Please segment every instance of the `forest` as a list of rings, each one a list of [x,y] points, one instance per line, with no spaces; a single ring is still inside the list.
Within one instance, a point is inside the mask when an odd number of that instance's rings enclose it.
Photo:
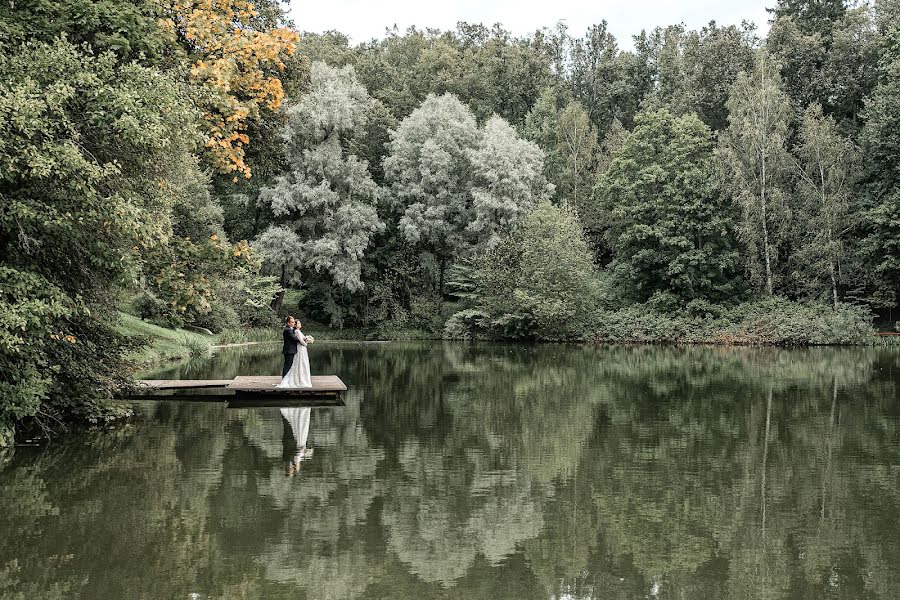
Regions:
[[[521,38],[496,25],[460,23],[454,31],[388,29],[382,38],[354,44],[341,32],[305,33],[278,0],[42,0],[0,4],[0,445],[10,443],[17,423],[30,418],[46,424],[69,418],[100,422],[120,416],[123,409],[107,400],[129,380],[137,338],[122,334],[122,319],[130,317],[167,328],[205,328],[215,333],[275,327],[288,312],[336,331],[365,337],[804,345],[867,343],[876,317],[889,327],[900,298],[900,1],[860,3],[837,0],[780,0],[770,11],[770,27],[764,36],[750,24],[668,25],[617,42],[603,21],[580,33],[555,23]]]

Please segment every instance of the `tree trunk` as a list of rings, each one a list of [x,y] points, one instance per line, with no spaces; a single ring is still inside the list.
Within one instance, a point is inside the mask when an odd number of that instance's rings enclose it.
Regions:
[[[766,291],[769,296],[773,296],[773,282],[771,264],[771,252],[769,242],[769,238],[768,229],[766,221],[766,215],[765,204],[763,203],[762,213],[764,248],[766,276]]]
[[[275,296],[271,304],[271,308],[275,313],[279,313],[282,309],[286,283],[286,265],[282,265],[280,280],[281,289]]]
[[[766,192],[766,158],[763,152],[762,161],[762,169],[760,195],[760,205],[762,226],[764,247],[764,252],[766,279],[766,289],[769,296],[773,296],[773,287],[771,261],[771,254],[767,219]]]
[[[834,308],[837,309],[838,307],[838,294],[836,280],[836,275],[834,262],[830,261],[829,265],[830,269],[830,275],[832,291],[832,296]]]
[[[440,259],[439,276],[439,305],[442,305],[444,295],[446,266],[447,261],[446,256],[442,255]]]

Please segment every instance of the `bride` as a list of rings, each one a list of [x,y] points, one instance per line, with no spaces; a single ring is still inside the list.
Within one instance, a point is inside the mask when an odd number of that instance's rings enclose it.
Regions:
[[[301,328],[301,322],[296,320],[291,335],[296,339],[298,346],[289,370],[282,380],[276,387],[281,389],[290,388],[312,388],[310,369],[307,346],[314,341],[312,337],[303,335]]]

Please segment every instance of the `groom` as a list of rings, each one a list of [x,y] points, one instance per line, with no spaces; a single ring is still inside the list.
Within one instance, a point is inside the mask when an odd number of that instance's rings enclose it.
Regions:
[[[286,317],[286,324],[283,330],[283,348],[284,362],[282,374],[282,378],[287,375],[292,365],[297,349],[298,342],[294,334],[294,329],[296,322],[293,316]]]

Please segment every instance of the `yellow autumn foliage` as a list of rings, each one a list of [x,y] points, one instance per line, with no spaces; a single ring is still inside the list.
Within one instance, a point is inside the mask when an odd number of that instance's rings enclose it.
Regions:
[[[252,28],[252,20],[258,15],[253,3],[246,0],[157,0],[161,7],[161,24],[185,47],[193,61],[190,71],[190,79],[195,85],[195,100],[202,111],[206,130],[206,146],[216,168],[222,172],[251,178],[251,170],[245,162],[245,147],[251,142],[246,134],[248,120],[256,116],[260,109],[277,110],[284,96],[281,80],[272,72],[284,70],[284,58],[294,53],[299,35],[286,27],[263,32]]]

